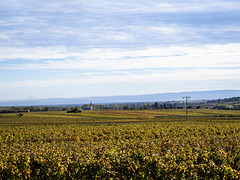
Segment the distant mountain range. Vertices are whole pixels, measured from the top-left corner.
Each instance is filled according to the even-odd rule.
[[[176,101],[181,101],[183,96],[191,96],[191,100],[206,100],[221,99],[240,96],[240,90],[216,90],[214,91],[195,91],[175,93],[164,93],[154,94],[136,95],[114,96],[89,97],[73,98],[57,98],[33,100],[28,100],[8,101],[0,102],[0,106],[35,106],[40,105],[44,106],[59,105],[76,105],[87,104],[91,101],[95,104],[101,104],[120,103],[143,102],[149,102]]]

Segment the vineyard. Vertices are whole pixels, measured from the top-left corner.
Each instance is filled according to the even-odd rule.
[[[214,110],[189,110],[189,121],[186,121],[185,110],[154,110],[116,111],[110,110],[100,111],[83,111],[82,113],[48,112],[24,113],[21,118],[15,114],[0,114],[0,179],[240,179],[240,111]]]

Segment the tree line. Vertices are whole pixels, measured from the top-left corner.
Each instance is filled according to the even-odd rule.
[[[116,110],[140,110],[163,109],[182,109],[186,108],[184,102],[182,101],[170,101],[166,102],[152,102],[146,103],[142,102],[138,103],[126,103],[104,104],[89,104],[77,105],[55,106],[39,106],[17,107],[14,106],[10,107],[0,107],[0,113],[19,113],[29,112],[52,111],[66,111],[69,113],[78,113],[82,110],[92,110],[90,109],[99,110],[109,109]],[[231,97],[233,98],[229,98],[214,100],[191,101],[189,101],[188,109],[224,109],[229,110],[227,109],[236,110],[240,110],[240,97]]]

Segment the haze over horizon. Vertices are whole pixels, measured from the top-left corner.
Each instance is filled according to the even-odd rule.
[[[182,102],[184,97],[188,96],[190,101],[199,101],[216,100],[235,97],[240,97],[240,90],[217,90],[215,91],[193,91],[174,93],[160,93],[154,94],[132,95],[110,96],[81,97],[67,98],[56,98],[40,99],[36,99],[30,98],[26,100],[4,101],[0,101],[0,107],[3,106],[54,106],[79,105],[92,103],[95,104],[107,104],[138,103],[164,102],[173,102],[178,101]]]
[[[64,98],[102,96],[150,94],[158,93],[175,92],[240,89],[240,0],[214,0],[210,1],[204,0],[197,1],[193,0],[173,0],[169,2],[153,0],[146,1],[138,0],[113,2],[108,0],[94,0],[90,1],[82,0],[71,0],[67,1],[59,0],[43,1],[29,0],[1,0],[0,5],[0,101],[55,98]]]

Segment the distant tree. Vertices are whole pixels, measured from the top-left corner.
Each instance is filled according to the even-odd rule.
[[[81,109],[80,111],[77,107],[72,110],[74,111],[72,112],[77,113],[81,112]]]
[[[123,108],[123,110],[129,110],[130,109],[129,105],[124,105]]]
[[[84,106],[83,104],[81,108],[84,110],[90,110],[90,104],[84,104]]]
[[[124,108],[120,105],[119,104],[116,108],[116,110],[122,110]]]
[[[228,109],[228,105],[224,104],[219,104],[218,106],[217,104],[217,109]]]
[[[218,99],[218,104],[222,104],[222,99]]]
[[[143,108],[144,110],[148,110],[151,109],[150,105],[148,104],[144,104]]]
[[[45,107],[44,111],[50,111],[50,108],[49,107]]]
[[[160,103],[160,109],[163,109],[164,108],[162,103],[161,105]]]
[[[66,111],[68,109],[65,107],[61,109],[63,110],[61,111]]]
[[[23,114],[21,113],[16,115],[19,117],[19,118],[23,116]]]
[[[167,104],[165,102],[163,105],[163,109],[168,109]]]
[[[154,103],[154,108],[156,109],[160,109],[160,104],[157,102]]]
[[[83,111],[80,110],[76,107],[71,110],[66,112],[69,113],[81,113]]]
[[[173,108],[176,109],[177,109],[177,104],[175,103],[173,103]]]

